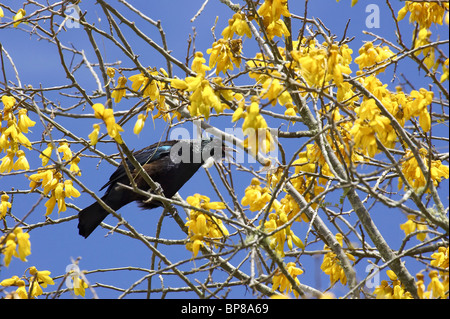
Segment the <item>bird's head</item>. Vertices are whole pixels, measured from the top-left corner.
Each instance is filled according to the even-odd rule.
[[[184,163],[195,163],[211,166],[214,161],[219,161],[227,155],[227,151],[231,150],[229,149],[221,138],[208,137],[208,138],[189,140],[180,140],[171,147],[170,154],[172,162],[177,163],[183,162]]]
[[[211,136],[210,138],[203,138],[201,141],[202,157],[204,162],[202,167],[208,168],[212,166],[215,161],[219,161],[229,155],[229,151],[234,150],[233,148],[227,147],[223,139],[215,137],[215,138]]]

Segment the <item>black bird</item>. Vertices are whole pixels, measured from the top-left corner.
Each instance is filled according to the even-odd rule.
[[[135,158],[145,170],[150,177],[162,187],[165,197],[170,198],[186,183],[205,162],[213,159],[217,160],[223,158],[225,154],[225,146],[219,138],[211,139],[193,140],[174,140],[156,143],[134,153]],[[130,181],[122,163],[110,177],[109,180],[100,190],[108,187],[105,194],[101,199],[113,210],[117,210],[133,201],[138,201],[140,206],[145,209],[150,209],[163,205],[157,201],[145,202],[148,198],[128,189],[121,187],[116,183],[131,185]],[[80,235],[87,238],[109,213],[97,202],[96,202],[79,212],[79,220],[78,227]],[[147,191],[152,190],[147,183],[137,172],[131,163],[127,158],[126,162],[138,188]]]

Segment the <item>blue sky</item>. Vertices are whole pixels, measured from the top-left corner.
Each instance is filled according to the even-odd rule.
[[[26,264],[15,258],[8,268],[3,267],[0,271],[0,280],[15,275],[21,276],[26,268],[34,265],[39,270],[51,270],[52,276],[63,275],[71,258],[81,257],[80,268],[86,270],[118,268],[114,271],[91,273],[87,277],[93,284],[98,282],[124,288],[128,287],[143,275],[141,271],[119,270],[123,267],[136,267],[149,268],[151,257],[150,251],[141,243],[117,234],[106,236],[107,230],[98,228],[87,240],[78,235],[77,220],[31,230],[32,253]],[[217,38],[233,14],[228,7],[216,0],[210,0],[203,11],[194,22],[190,22],[204,1],[171,0],[167,1],[129,1],[133,5],[152,19],[161,21],[167,40],[168,46],[174,57],[184,62],[186,57],[187,40],[196,28],[195,48],[205,54],[213,40],[211,28],[219,16],[215,32]],[[355,56],[363,41],[372,40],[371,36],[363,34],[361,30],[367,30],[395,42],[395,27],[391,15],[384,2],[361,1],[352,9],[349,1],[322,0],[309,2],[308,17],[318,17],[340,40],[349,19],[348,37],[356,37],[350,44]],[[21,30],[0,28],[0,41],[15,61],[23,85],[50,87],[69,83],[61,67],[56,47],[43,40],[39,41]],[[372,211],[372,217],[392,247],[397,248],[404,236],[398,225],[407,220],[402,212],[375,206]],[[141,211],[134,203],[119,210],[121,214],[142,233],[153,236],[163,209]],[[132,134],[134,119],[124,126],[124,138],[128,145],[136,150],[158,141],[166,129],[164,121],[148,122],[138,138]],[[80,164],[82,171],[81,180],[92,190],[98,190],[106,181],[115,168],[104,161],[99,164],[98,160],[83,158]],[[318,268],[323,259],[303,255],[300,262],[305,273],[299,277],[301,282],[319,289],[329,287],[328,277],[322,275]],[[166,67],[165,61],[147,44],[129,31],[125,31],[125,35],[140,58],[140,63],[153,67]],[[89,61],[96,62],[95,54],[82,28],[72,28],[60,34],[65,45],[84,50]],[[209,196],[214,200],[218,200],[202,168],[179,192],[183,199],[197,192]],[[97,36],[96,40],[106,62],[122,61],[121,67],[133,67],[132,63],[108,41]],[[83,1],[80,5],[82,12],[87,11],[86,19],[101,29],[108,29],[108,24],[101,8],[92,1]],[[27,189],[28,181],[22,175],[0,177],[0,190]],[[86,138],[91,131],[94,120],[62,120],[63,124],[69,129]],[[18,216],[27,212],[38,198],[37,194],[16,196],[13,207]],[[165,218],[162,227],[161,238],[180,239],[186,238],[171,218]],[[380,14],[380,28],[368,29],[366,25],[367,6],[379,2]],[[166,246],[160,248],[172,262],[189,259],[190,255],[182,246]],[[137,26],[157,42],[161,43],[158,30],[125,9],[127,18],[136,21]],[[418,86],[427,86],[419,69],[405,64],[396,73],[402,72]],[[95,90],[96,86],[89,71],[83,66],[74,74],[86,90]],[[236,195],[241,199],[251,179],[249,175],[236,172]],[[392,89],[403,79],[393,79],[393,66],[379,77]],[[31,224],[44,221],[45,208],[42,203],[26,221]],[[304,1],[290,0],[289,4],[291,13],[304,16]],[[253,58],[256,47],[253,39],[244,39],[243,55]],[[121,294],[113,289],[97,288],[97,294],[102,298],[113,298]],[[69,106],[73,101],[55,92],[49,92],[47,97]],[[93,201],[88,194],[83,195],[72,203],[83,209]],[[241,298],[252,298],[252,293],[241,288],[231,292],[230,297]],[[412,27],[405,19],[400,25],[409,42]],[[42,126],[39,122],[30,136],[34,141],[39,140],[42,133]],[[135,98],[129,101],[124,99],[115,109],[126,110],[136,102]],[[181,286],[180,281],[169,276],[163,280],[165,286]],[[58,216],[56,211],[49,217],[56,219],[76,214],[76,210],[70,209]],[[227,127],[229,123],[220,119],[211,118],[210,123],[221,128]],[[304,236],[309,226],[305,222],[295,226],[299,235]],[[36,154],[28,157],[31,167],[40,167],[40,161]],[[296,149],[298,141],[287,141],[287,153],[292,154]],[[186,298],[195,297],[193,293],[181,294],[170,294],[166,297]],[[117,152],[116,146],[102,146],[102,151],[109,154]],[[395,13],[403,6],[403,2],[391,1]],[[10,1],[9,5],[16,10],[22,6],[22,1]],[[333,291],[338,295],[347,289],[337,284]],[[197,265],[191,261],[180,268],[187,270]],[[339,195],[335,195],[325,201],[339,203]],[[7,66],[7,77],[14,81],[12,69]],[[358,266],[358,270],[364,276],[365,263]],[[124,10],[124,6],[115,1],[112,5]],[[184,74],[175,68],[175,74],[183,79]],[[111,216],[104,221],[114,225],[115,221]],[[298,32],[300,24],[295,22],[293,32]],[[193,132],[193,126],[189,123],[183,127]],[[141,298],[146,294],[132,294],[132,298]],[[160,285],[156,276],[153,280],[154,287]],[[296,124],[295,129],[300,130],[304,129],[301,124]],[[74,65],[80,62],[78,55],[73,61]],[[13,15],[5,11],[5,20]],[[237,255],[236,260],[245,256],[244,252]],[[215,272],[218,279],[226,275]],[[83,112],[93,113],[89,106]],[[448,153],[448,145],[443,144],[444,151]],[[146,283],[137,287],[145,290]],[[29,30],[29,26],[21,24],[22,28]],[[351,70],[356,71],[357,67],[354,63]],[[448,197],[444,197],[445,203],[448,207]],[[215,170],[211,169],[213,176],[217,177]],[[321,243],[314,247],[321,250]],[[199,278],[203,278],[208,274],[202,273]],[[65,93],[76,92],[73,88]],[[406,259],[407,266],[413,261]],[[68,54],[65,61],[71,61]],[[93,296],[87,291],[87,298]],[[344,211],[349,209],[346,202]],[[449,188],[447,181],[443,186]]]

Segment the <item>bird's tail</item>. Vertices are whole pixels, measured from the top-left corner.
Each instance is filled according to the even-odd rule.
[[[79,234],[84,237],[87,238],[95,229],[106,217],[108,213],[98,202],[94,202],[93,204],[80,211],[78,215],[79,222],[78,224]],[[106,196],[101,199],[105,202]]]

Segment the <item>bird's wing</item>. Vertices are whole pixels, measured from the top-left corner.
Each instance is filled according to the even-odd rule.
[[[135,159],[142,165],[155,161],[169,155],[172,145],[162,145],[159,143],[148,147],[134,153]],[[122,178],[126,176],[126,172],[122,163],[110,177],[108,182],[99,190],[101,190],[114,183],[118,181]],[[132,172],[134,171],[134,167],[131,162],[127,158],[126,163],[130,171]]]

